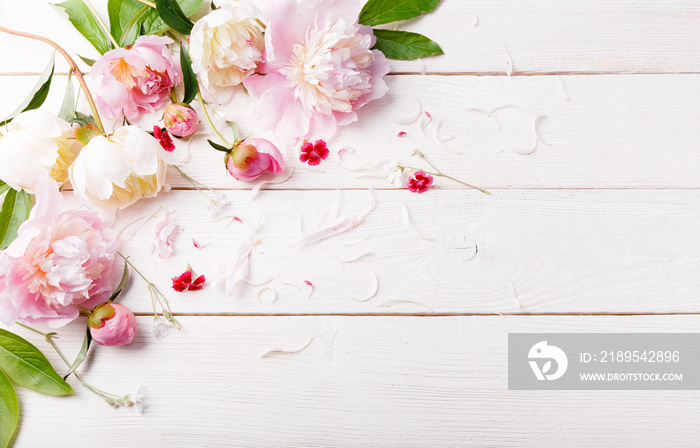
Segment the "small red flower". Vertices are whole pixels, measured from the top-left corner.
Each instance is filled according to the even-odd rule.
[[[172,278],[173,283],[172,287],[175,291],[182,292],[186,290],[198,290],[202,289],[206,279],[204,275],[201,275],[193,280],[194,275],[191,270],[187,270],[182,274],[178,276]]]
[[[428,188],[432,185],[433,181],[433,176],[429,175],[422,171],[416,171],[411,178],[410,177],[407,183],[407,187],[411,192],[418,193],[422,193],[428,190]]]
[[[300,160],[312,166],[319,165],[322,160],[328,157],[329,153],[326,142],[322,140],[317,140],[314,144],[306,141],[302,144],[301,151]]]
[[[169,152],[171,152],[176,148],[170,136],[165,128],[161,128],[157,125],[153,127],[154,136],[159,142],[163,149]]]

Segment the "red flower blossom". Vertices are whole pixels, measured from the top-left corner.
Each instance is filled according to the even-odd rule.
[[[161,128],[157,125],[153,127],[154,136],[159,142],[163,149],[171,153],[175,148],[174,144],[170,136],[165,128]]]
[[[178,276],[172,278],[173,283],[172,287],[175,291],[182,292],[186,290],[198,290],[202,289],[206,279],[204,275],[201,275],[193,280],[194,275],[191,270],[187,270],[182,274]]]
[[[322,140],[317,140],[314,144],[306,141],[302,144],[301,151],[300,160],[312,166],[319,165],[322,160],[328,157],[329,153],[326,142]]]
[[[418,193],[422,193],[428,190],[428,188],[432,185],[433,181],[433,176],[429,175],[422,171],[416,171],[411,178],[410,177],[407,183],[407,187],[411,192]]]

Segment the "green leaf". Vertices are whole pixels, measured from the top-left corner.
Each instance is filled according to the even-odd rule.
[[[75,394],[70,385],[63,380],[54,369],[44,355],[34,345],[17,335],[0,328],[0,368],[13,382],[38,392],[50,395],[64,395]]]
[[[109,302],[111,302],[115,300],[119,295],[122,291],[126,284],[129,278],[129,274],[128,265],[129,264],[125,263],[123,274],[122,278],[121,278],[120,282],[108,301]]]
[[[4,181],[0,180],[0,195],[4,194],[10,188]]]
[[[19,405],[14,388],[7,376],[0,370],[0,447],[4,448],[8,447],[16,429],[19,417]]]
[[[96,62],[96,60],[90,58],[84,57],[78,54],[78,57],[86,64],[90,67],[92,67]]]
[[[226,121],[226,122],[231,128],[233,132],[233,140],[234,142],[238,142],[240,136],[239,131],[239,129],[235,122],[231,121]]]
[[[49,91],[54,71],[55,51],[51,57],[46,67],[40,76],[37,82],[30,92],[26,99],[22,103],[9,117],[0,123],[0,127],[11,121],[11,119],[23,112],[26,111],[38,108],[44,103]]]
[[[75,116],[76,105],[76,101],[73,82],[72,81],[72,71],[69,71],[67,80],[66,89],[64,96],[63,102],[60,110],[57,116],[67,121],[71,119]]]
[[[89,325],[86,329],[86,332],[81,349],[73,363],[71,365],[67,373],[63,377],[63,381],[71,374],[83,363],[87,356],[87,353],[91,344],[92,337]]]
[[[207,142],[215,149],[219,151],[224,152],[228,154],[231,150],[231,148],[228,148],[222,145],[216,143],[211,140],[208,139]]]
[[[368,0],[362,9],[359,16],[359,23],[364,25],[373,26],[409,19],[420,16],[422,13],[431,11],[436,8],[440,0]]]
[[[81,0],[69,0],[56,4],[51,4],[61,12],[60,9],[64,11],[70,21],[74,26],[95,48],[100,54],[104,54],[111,49],[111,45],[109,39],[98,24],[86,4]]]
[[[166,24],[176,31],[186,35],[190,34],[191,30],[194,25],[188,18],[182,10],[176,0],[155,0],[156,8],[159,16]]]
[[[183,75],[184,85],[184,97],[182,102],[189,105],[194,99],[198,91],[198,83],[196,75],[193,71],[191,58],[190,58],[186,49],[181,44],[180,51],[180,61]]]
[[[420,34],[410,32],[378,29],[374,29],[374,34],[377,38],[375,46],[373,48],[382,51],[387,58],[394,59],[413,59],[424,56],[443,54],[443,51],[437,43]]]
[[[167,29],[168,27],[160,17],[157,11],[151,8],[143,16],[143,22],[141,23],[143,27],[143,34],[157,34]],[[203,0],[178,0],[177,2],[184,14],[188,17],[195,13],[201,4]]]
[[[139,26],[134,26],[140,22],[144,13],[150,8],[135,0],[108,0],[108,12],[110,24],[110,31],[115,40],[121,45],[124,46],[133,44],[138,36]]]
[[[9,245],[17,236],[17,231],[20,225],[28,219],[31,208],[31,196],[23,190],[19,191],[12,189],[6,193],[2,207],[0,210],[0,250],[6,249]]]

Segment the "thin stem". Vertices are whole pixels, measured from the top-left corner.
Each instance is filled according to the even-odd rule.
[[[154,9],[156,9],[156,5],[153,3],[149,1],[145,0],[136,0],[139,2]]]
[[[0,31],[10,34],[33,39],[41,41],[50,45],[56,49],[64,57],[71,67],[72,70],[78,79],[85,94],[88,102],[95,118],[97,127],[100,132],[104,134],[104,128],[96,107],[94,100],[88,88],[82,73],[73,59],[64,49],[54,42],[44,37],[28,33],[17,31],[0,26]]]
[[[203,100],[200,91],[197,94],[198,101],[203,111],[206,120],[209,126],[212,131],[219,139],[224,145],[228,147],[232,146],[215,127],[207,111]]]
[[[214,192],[214,190],[207,186],[199,182],[192,178],[184,172],[178,167],[178,166],[174,165],[172,166],[180,173],[183,178],[192,184],[195,189],[209,200],[212,200],[199,188],[198,184],[205,188],[213,192]]]
[[[427,174],[432,175],[438,177],[442,177],[447,178],[466,186],[477,190],[485,194],[490,194],[490,192],[475,186],[467,183],[448,175],[444,174],[441,172],[432,172],[417,168],[409,166],[403,165],[398,165],[399,168],[406,169],[411,169],[417,171],[421,171]]]
[[[106,36],[109,38],[115,49],[121,47],[119,45],[111,34],[109,29],[97,12],[91,4],[89,0],[84,0],[93,17],[94,17],[100,26],[103,30]]]

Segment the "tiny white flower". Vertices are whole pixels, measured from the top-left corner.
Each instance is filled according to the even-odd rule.
[[[167,324],[167,320],[163,317],[158,316],[155,319],[150,331],[154,334],[156,338],[166,337],[169,333],[169,330]]]

